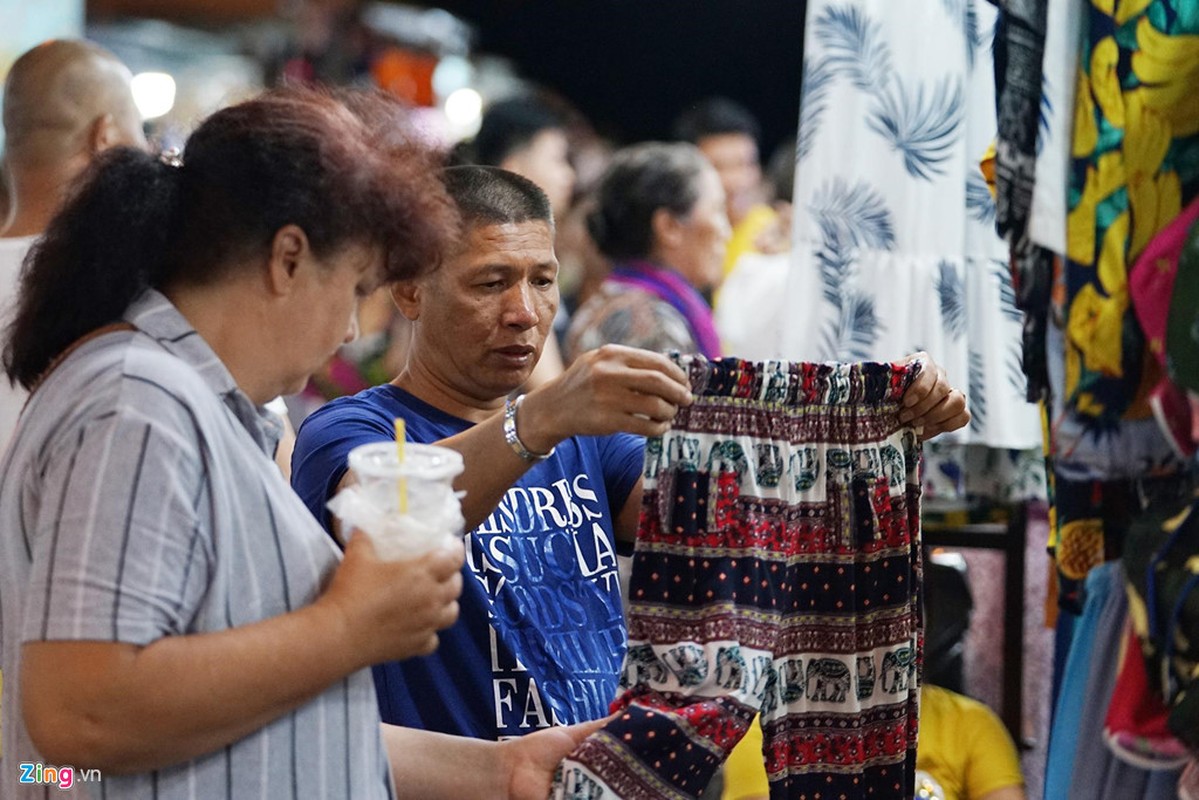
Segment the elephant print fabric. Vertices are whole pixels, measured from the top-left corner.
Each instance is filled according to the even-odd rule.
[[[642,509],[629,598],[629,646],[612,721],[581,744],[561,765],[551,797],[596,800],[677,800],[698,797],[757,712],[762,716],[765,762],[773,798],[910,798],[913,792],[922,646],[920,610],[920,447],[915,433],[898,421],[899,402],[919,367],[878,363],[830,364],[746,361],[675,355],[690,376],[696,402],[677,415],[670,432],[647,443]]]

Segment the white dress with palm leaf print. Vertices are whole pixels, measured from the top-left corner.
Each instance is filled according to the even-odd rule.
[[[808,360],[895,359],[915,350],[926,350],[946,369],[953,385],[966,388],[973,421],[954,441],[997,448],[1031,450],[1041,445],[1038,409],[1024,400],[1025,383],[1021,369],[1020,321],[1007,268],[1007,248],[994,230],[994,206],[977,165],[995,133],[993,68],[990,50],[996,11],[984,0],[813,0],[808,4],[795,192],[794,263],[789,275],[781,357]]]

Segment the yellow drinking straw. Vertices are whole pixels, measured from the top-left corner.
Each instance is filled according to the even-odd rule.
[[[399,463],[403,465],[405,456],[404,452],[405,434],[405,419],[397,417],[394,422],[396,441],[396,450]],[[399,504],[399,514],[407,514],[407,490],[406,479],[402,474],[398,480]]]

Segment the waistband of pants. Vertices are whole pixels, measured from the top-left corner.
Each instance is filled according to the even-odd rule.
[[[670,356],[689,376],[693,394],[698,397],[741,399],[769,405],[790,406],[831,405],[874,405],[898,402],[922,368],[919,361],[903,364],[883,362],[857,362],[853,363],[766,361],[757,362],[728,357],[712,361],[701,355],[685,355],[674,353]]]

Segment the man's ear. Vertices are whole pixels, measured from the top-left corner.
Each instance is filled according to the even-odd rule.
[[[390,286],[390,291],[393,302],[407,320],[414,322],[419,319],[424,290],[420,280],[405,280],[394,283]]]
[[[272,239],[266,274],[267,286],[271,294],[284,295],[292,292],[300,276],[300,269],[306,260],[311,259],[311,248],[305,232],[297,225],[289,224],[279,229]]]
[[[106,113],[94,119],[88,131],[87,147],[89,154],[93,157],[116,145],[121,142],[121,136],[112,113]]]

